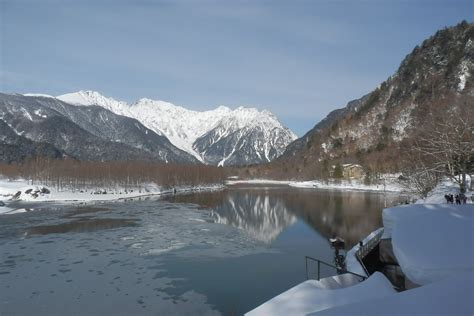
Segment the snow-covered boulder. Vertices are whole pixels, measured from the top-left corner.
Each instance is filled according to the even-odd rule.
[[[27,186],[29,187],[24,187],[23,189],[16,192],[11,198],[13,200],[18,200],[29,201],[38,199],[39,197],[43,198],[48,196],[52,192],[47,187],[43,186]]]

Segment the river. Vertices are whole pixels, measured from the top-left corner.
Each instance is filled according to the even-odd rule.
[[[381,208],[399,203],[399,195],[356,191],[301,189],[284,186],[236,185],[223,191],[138,199],[116,202],[59,205],[51,203],[28,205],[33,211],[17,214],[0,216],[0,315],[239,315],[306,279],[305,254],[332,263],[333,253],[327,239],[335,235],[345,238],[348,248],[381,225]],[[335,272],[325,269],[321,275],[331,275]],[[310,274],[314,275],[316,267],[310,266]]]

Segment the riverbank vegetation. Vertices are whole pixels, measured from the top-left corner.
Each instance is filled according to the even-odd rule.
[[[125,190],[139,188],[147,183],[154,183],[160,187],[169,188],[179,186],[193,186],[223,183],[226,177],[226,172],[224,168],[204,165],[184,165],[126,161],[102,162],[79,161],[70,159],[58,160],[37,157],[22,163],[0,163],[0,174],[11,179],[27,179],[34,185],[41,184],[55,189],[59,191],[67,189],[85,189],[93,187],[107,188],[119,187]]]

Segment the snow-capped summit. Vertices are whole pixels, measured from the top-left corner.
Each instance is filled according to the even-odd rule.
[[[296,135],[280,123],[275,115],[266,110],[261,111],[255,108],[239,107],[233,110],[228,107],[222,105],[213,110],[203,111],[194,111],[168,102],[143,98],[131,104],[111,98],[102,96],[100,93],[92,91],[80,91],[59,96],[57,98],[65,102],[77,105],[98,105],[120,115],[135,118],[148,128],[160,135],[166,136],[175,146],[193,155],[201,161],[206,163],[220,165],[236,165],[267,162],[282,154],[286,146],[292,141],[296,139]]]
[[[97,105],[107,109],[113,112],[117,112],[121,108],[127,106],[126,102],[116,100],[110,97],[106,97],[95,91],[87,90],[79,90],[81,91],[66,94],[55,97],[64,102],[69,103],[75,105],[83,105],[88,106],[93,105]]]
[[[222,116],[212,128],[197,139],[193,144],[193,148],[200,153],[205,162],[221,166],[228,165],[253,164],[271,161],[283,153],[287,145],[298,137],[287,128],[283,126],[273,114],[268,111],[260,111],[254,108],[240,107]]]

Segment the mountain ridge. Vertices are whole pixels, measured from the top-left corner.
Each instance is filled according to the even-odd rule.
[[[370,93],[350,102],[344,107],[331,112],[302,137],[288,145],[284,154],[268,165],[247,169],[247,174],[263,177],[309,179],[329,177],[331,164],[342,163],[357,163],[363,165],[367,174],[379,172],[398,172],[407,162],[404,155],[416,139],[418,129],[426,124],[426,114],[433,112],[441,113],[450,111],[455,108],[470,112],[474,103],[474,24],[463,21],[457,25],[440,30],[417,46],[402,60],[396,72]]]
[[[134,119],[118,115],[101,107],[93,106],[75,106],[61,101],[55,98],[40,96],[26,96],[15,94],[0,94],[0,120],[4,122],[17,134],[35,143],[47,143],[70,156],[80,160],[138,160],[187,163],[197,163],[196,159],[172,145],[167,138],[156,134]]]
[[[117,114],[134,118],[158,134],[165,136],[177,147],[191,154],[199,160],[205,163],[217,165],[241,165],[268,162],[282,154],[287,144],[296,139],[296,135],[290,130],[282,125],[274,114],[266,110],[261,110],[239,106],[235,110],[225,106],[220,106],[213,110],[203,111],[195,111],[167,102],[142,98],[130,104],[103,96],[99,92],[82,90],[80,91],[59,96],[56,98],[72,104],[89,106],[97,105],[105,108]],[[235,146],[244,147],[242,137],[246,137],[245,154],[241,155]]]

